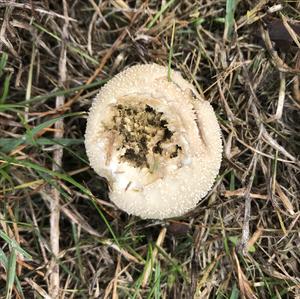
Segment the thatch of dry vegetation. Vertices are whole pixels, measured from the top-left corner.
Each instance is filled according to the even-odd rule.
[[[168,298],[300,298],[300,162],[300,99],[299,78],[300,74],[299,1],[243,0],[204,0],[124,1],[68,0],[18,1],[1,0],[0,5],[0,298]],[[213,188],[195,210],[180,218],[161,221],[142,220],[118,210],[109,200],[105,180],[95,175],[88,163],[83,143],[87,113],[93,98],[106,81],[125,68],[140,63],[153,62],[171,67],[180,71],[214,107],[221,127],[224,149],[222,166]]]

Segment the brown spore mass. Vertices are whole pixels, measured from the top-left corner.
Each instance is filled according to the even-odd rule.
[[[144,168],[142,167],[151,168],[149,161],[150,156],[158,157],[173,158],[177,157],[179,153],[182,149],[179,145],[175,144],[171,146],[172,142],[173,132],[168,127],[168,123],[162,112],[157,111],[149,105],[136,105],[124,103],[125,104],[119,104],[113,107],[113,113],[112,122],[108,129],[119,135],[120,139],[118,150],[122,151],[121,160],[126,161],[135,167]],[[166,149],[165,145],[168,145],[168,149]]]

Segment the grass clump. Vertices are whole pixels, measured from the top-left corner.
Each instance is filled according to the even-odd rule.
[[[145,1],[77,1],[73,2],[48,0],[23,3],[0,3],[1,36],[0,53],[0,298],[201,298],[296,298],[300,296],[300,269],[299,137],[300,125],[299,57],[297,43],[285,33],[298,30],[295,24],[299,17],[299,4],[289,1],[277,5],[264,1]],[[108,187],[104,179],[95,176],[88,164],[83,144],[86,118],[92,99],[104,83],[127,66],[153,62],[179,70],[215,108],[223,133],[224,154],[222,167],[214,188],[195,210],[182,218],[163,221],[144,221],[116,209],[108,200]],[[284,49],[272,32],[278,28],[290,47]]]

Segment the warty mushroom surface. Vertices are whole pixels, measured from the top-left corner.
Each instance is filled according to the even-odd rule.
[[[88,118],[85,139],[86,150],[91,165],[98,175],[105,177],[109,181],[110,190],[110,199],[120,208],[128,213],[145,218],[160,219],[178,216],[182,215],[195,207],[200,199],[204,197],[211,188],[220,167],[222,152],[221,132],[213,109],[209,102],[202,99],[192,85],[182,78],[180,73],[172,70],[168,81],[168,71],[166,67],[155,64],[133,66],[123,71],[111,79],[100,91],[94,100]]]

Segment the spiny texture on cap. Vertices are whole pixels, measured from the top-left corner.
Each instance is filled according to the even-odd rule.
[[[86,149],[91,165],[98,174],[107,178],[111,187],[110,198],[117,206],[129,213],[145,218],[159,219],[179,216],[194,208],[200,199],[204,197],[211,188],[220,166],[222,153],[222,147],[220,129],[213,109],[209,103],[201,99],[192,85],[182,78],[179,72],[171,71],[171,82],[167,78],[168,71],[166,67],[154,64],[133,66],[118,74],[104,86],[94,100],[88,119],[85,140]]]

